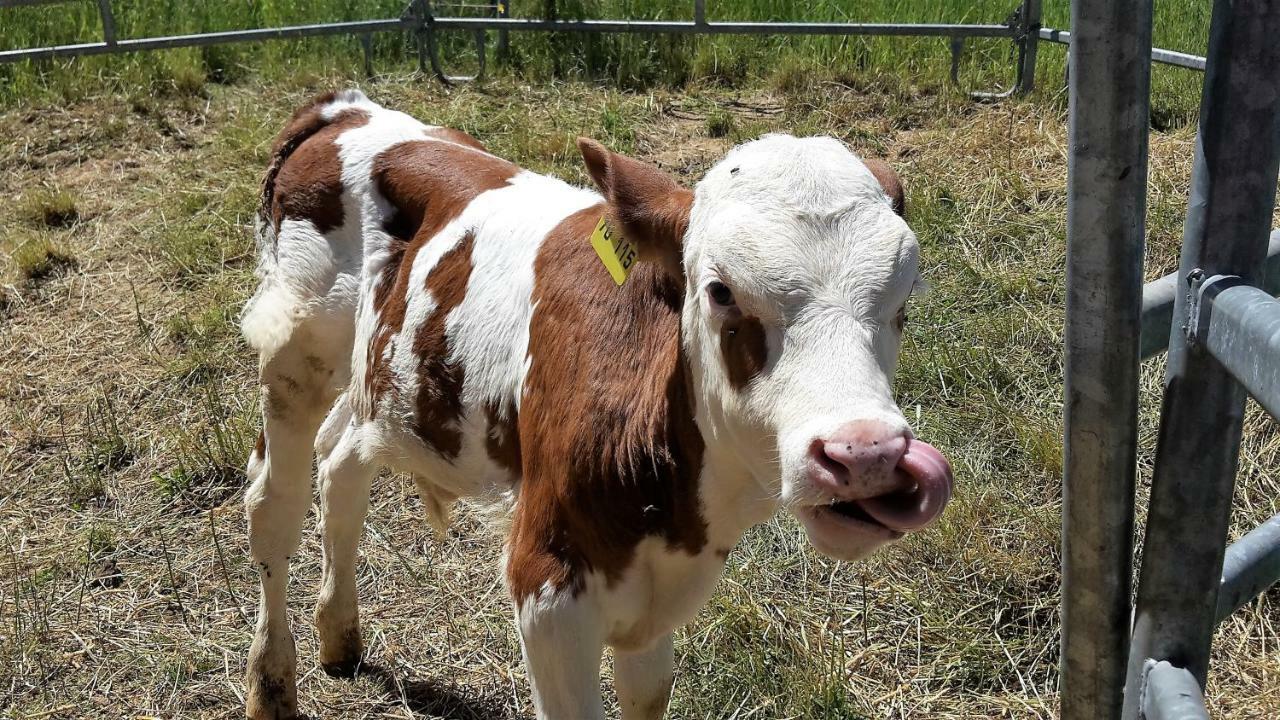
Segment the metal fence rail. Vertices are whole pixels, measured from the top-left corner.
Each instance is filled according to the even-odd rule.
[[[1142,687],[1147,659],[1174,661],[1189,671],[1203,687],[1207,673],[1243,419],[1244,388],[1205,343],[1222,316],[1207,319],[1196,313],[1195,290],[1205,277],[1235,275],[1252,284],[1260,280],[1275,199],[1280,156],[1280,50],[1272,39],[1280,30],[1280,4],[1270,0],[1219,0],[1214,7],[1190,198],[1179,273],[1192,292],[1176,294],[1163,409],[1129,659],[1128,688]],[[1136,691],[1125,698],[1125,720],[1140,716]],[[1263,355],[1251,359],[1257,365],[1274,365],[1280,358]]]
[[[1263,592],[1280,580],[1280,515],[1276,515],[1230,546],[1224,556],[1222,576],[1217,598],[1215,621],[1219,623],[1234,612],[1255,599]]]
[[[1041,28],[1041,0],[1022,0],[1005,24],[790,22],[764,22],[706,21],[706,0],[693,0],[695,18],[691,21],[631,20],[623,19],[563,20],[556,18],[554,0],[548,0],[545,19],[509,18],[507,2],[492,2],[493,17],[448,17],[434,12],[428,0],[408,0],[402,17],[124,39],[117,39],[110,0],[94,0],[99,8],[104,34],[103,41],[0,50],[0,63],[236,43],[327,36],[359,36],[365,46],[366,66],[370,66],[370,38],[374,33],[409,32],[417,38],[422,69],[429,65],[443,81],[475,79],[483,74],[485,31],[497,31],[500,56],[505,53],[509,31],[591,33],[659,33],[713,35],[811,35],[834,36],[940,37],[951,38],[952,76],[954,80],[966,38],[1008,38],[1017,46],[1016,78],[1008,93],[976,95],[983,97],[999,97],[1013,92],[1028,93],[1034,86],[1039,41],[1070,44],[1070,31]],[[434,35],[446,30],[475,32],[480,72],[469,78],[449,76],[443,69]],[[1156,48],[1152,56],[1158,61],[1203,71],[1204,58]],[[0,0],[0,9],[67,3],[74,0]]]
[[[1152,61],[1168,65],[1201,71],[1205,69],[1205,58],[1187,53],[1158,48],[1151,48],[1151,55]],[[1041,28],[1038,33],[1039,39],[1060,44],[1071,45],[1071,31],[1049,28]]]

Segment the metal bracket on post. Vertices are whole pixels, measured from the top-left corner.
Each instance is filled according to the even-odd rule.
[[[987,101],[1005,99],[1017,93],[1024,94],[1029,91],[1033,82],[1035,59],[1035,45],[1038,41],[1040,18],[1040,0],[1023,0],[1022,4],[1006,18],[1005,24],[1012,32],[1012,40],[1017,51],[1015,77],[1012,85],[1008,90],[996,92],[977,91],[968,93],[972,99]],[[952,52],[952,76],[954,81],[958,76],[958,59],[953,41]],[[1029,70],[1033,78],[1028,82],[1027,75]],[[1033,23],[1035,30],[1031,30]]]
[[[1237,275],[1216,275],[1206,279],[1202,270],[1194,269],[1186,276],[1189,288],[1186,323],[1184,327],[1190,344],[1203,343],[1204,335],[1210,326],[1211,301],[1214,296],[1229,288],[1245,285],[1245,281]]]
[[[1175,666],[1168,662],[1148,659],[1144,667],[1140,689],[1142,720],[1209,720],[1202,692],[1195,678],[1186,670]]]
[[[419,70],[426,73],[428,65],[440,81],[447,85],[477,81],[483,78],[486,65],[486,30],[476,28],[473,32],[478,65],[475,75],[450,75],[445,72],[441,63],[439,49],[435,35],[435,17],[428,0],[413,0],[405,14],[414,20],[414,30],[417,41],[419,58]]]

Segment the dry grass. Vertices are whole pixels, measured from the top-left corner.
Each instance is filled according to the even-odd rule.
[[[912,308],[898,394],[919,431],[954,458],[961,493],[940,525],[856,567],[817,558],[789,519],[754,530],[730,558],[728,574],[707,610],[677,639],[678,675],[673,717],[832,718],[1052,718],[1056,700],[1065,136],[1062,113],[1055,103],[971,104],[955,93],[785,76],[768,91],[706,86],[634,95],[583,84],[523,86],[504,80],[485,90],[443,90],[431,84],[389,79],[366,88],[379,101],[475,133],[498,152],[536,169],[583,181],[571,139],[580,132],[657,162],[691,182],[733,143],[772,130],[834,133],[862,152],[889,157],[904,175],[933,290]],[[107,95],[72,106],[1,111],[0,176],[0,251],[6,258],[0,330],[0,704],[11,717],[237,717],[257,581],[245,551],[241,465],[256,432],[254,361],[236,335],[234,317],[252,287],[250,221],[256,184],[274,132],[298,101],[335,80],[308,87],[227,87],[158,99]],[[498,545],[467,512],[443,542],[434,539],[409,482],[388,476],[377,481],[358,577],[369,652],[356,681],[330,679],[316,666],[310,621],[321,549],[310,528],[296,562],[292,596],[304,709],[325,717],[528,718],[527,687],[495,562]],[[1215,718],[1262,718],[1280,702],[1279,595],[1275,591],[1226,622],[1217,639],[1210,695]],[[1193,137],[1181,128],[1152,137],[1150,277],[1166,272],[1175,262]],[[1277,425],[1254,410],[1249,417],[1232,537],[1279,510]],[[33,286],[21,278],[17,239],[72,250],[78,264]],[[30,222],[31,188],[56,188],[74,199],[81,218],[66,228]],[[1145,372],[1143,478],[1150,476],[1160,367]]]

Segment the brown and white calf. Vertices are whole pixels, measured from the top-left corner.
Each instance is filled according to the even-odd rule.
[[[734,149],[690,192],[655,168],[583,139],[578,144],[599,193],[522,170],[460,132],[426,125],[347,90],[300,109],[280,136],[262,191],[260,286],[242,316],[243,334],[259,353],[265,433],[249,462],[249,543],[261,577],[261,610],[248,664],[248,715],[258,719],[296,713],[295,652],[286,611],[286,585],[311,495],[311,453],[318,458],[324,575],[316,609],[320,662],[329,672],[351,672],[361,657],[354,565],[372,478],[385,466],[414,475],[430,518],[443,525],[457,497],[501,505],[510,515],[503,562],[539,718],[602,718],[599,672],[603,646],[615,648],[617,692],[625,720],[662,717],[672,684],[672,631],[693,617],[712,592],[729,551],[747,530],[783,508],[797,516],[818,551],[853,560],[936,519],[951,493],[951,472],[941,453],[913,436],[891,393],[907,299],[917,281],[919,245],[901,215],[901,188],[887,166],[865,163],[834,139],[770,135]],[[589,240],[603,217],[639,256],[622,286],[617,285]]]

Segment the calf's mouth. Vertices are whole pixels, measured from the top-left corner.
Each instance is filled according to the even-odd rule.
[[[899,539],[907,533],[927,527],[941,515],[953,492],[953,476],[949,463],[937,449],[927,443],[912,439],[895,470],[904,489],[874,497],[854,500],[834,500],[830,503],[799,508],[795,513],[805,527],[807,534],[817,549],[835,557],[852,559],[883,543]]]

